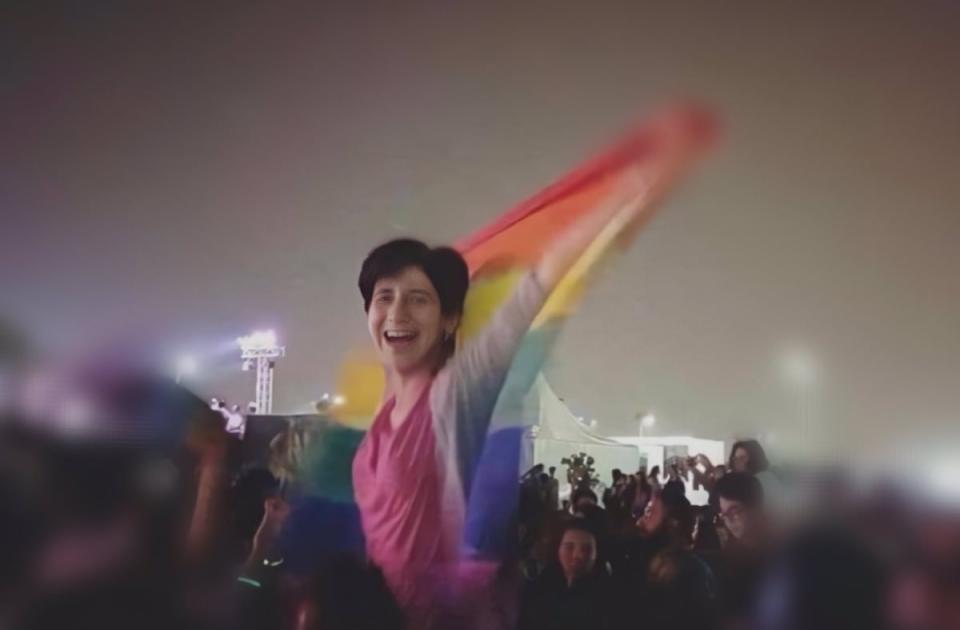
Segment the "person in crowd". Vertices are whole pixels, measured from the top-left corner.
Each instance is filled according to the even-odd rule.
[[[285,570],[283,558],[272,555],[281,532],[291,513],[290,505],[281,497],[268,495],[262,502],[261,517],[251,539],[246,558],[241,567],[235,585],[233,616],[229,625],[239,630],[280,627],[290,627],[293,621],[293,612],[288,602],[292,595],[284,582]]]
[[[712,630],[720,627],[719,604],[719,589],[716,578],[707,564],[692,552],[679,549],[669,549],[660,552],[652,558],[647,577],[646,588],[637,593],[638,610],[642,615],[642,623],[632,626],[652,630]],[[622,627],[627,628],[630,624],[625,623]]]
[[[628,589],[641,588],[645,584],[651,561],[654,556],[664,550],[675,549],[687,550],[691,547],[694,522],[694,514],[689,500],[681,493],[664,488],[654,491],[652,498],[648,501],[643,515],[636,523],[636,528],[632,536],[620,544],[616,557],[612,558],[613,572],[619,581],[626,584]]]
[[[611,488],[615,488],[625,481],[624,476],[621,470],[617,468],[613,468],[611,472],[611,478],[612,482],[611,484]]]
[[[537,579],[527,584],[522,593],[518,630],[581,630],[586,627],[601,630],[612,628],[616,617],[613,611],[613,594],[610,588],[610,578],[597,562],[598,537],[583,520],[574,518],[564,528],[552,562]]]
[[[637,523],[640,534],[647,539],[663,538],[669,542],[668,546],[680,548],[687,548],[691,543],[694,520],[692,507],[688,499],[684,496],[682,485],[668,485],[654,494],[648,503],[643,516]]]
[[[597,494],[588,488],[582,487],[574,490],[571,496],[571,510],[574,515],[582,514],[584,510],[591,506],[596,507],[599,503]]]
[[[693,534],[693,538],[694,544],[693,549],[702,557],[706,555],[713,554],[720,552],[722,545],[717,529],[715,511],[709,506],[705,506],[696,511],[695,524]]]
[[[242,440],[246,430],[246,416],[242,413],[239,405],[234,405],[228,410],[224,408],[221,412],[224,416],[226,420],[225,428],[228,433]]]
[[[235,557],[245,558],[249,552],[255,535],[263,520],[266,501],[277,493],[280,486],[279,481],[268,469],[261,467],[251,467],[242,470],[231,483],[228,498],[228,517],[230,522],[229,543],[236,550],[231,554]]]
[[[753,475],[743,472],[735,472],[724,476],[718,481],[715,487],[718,507],[718,515],[730,537],[731,543],[742,547],[753,548],[763,544],[765,535],[764,494],[762,485]]]
[[[520,492],[518,498],[518,509],[520,521],[527,524],[533,523],[541,519],[544,510],[543,497],[543,490],[541,486],[540,480],[537,475],[523,475],[520,481]]]
[[[545,252],[538,264],[519,281],[515,291],[486,328],[459,350],[456,339],[469,283],[468,267],[458,252],[449,248],[432,248],[417,240],[398,239],[376,247],[364,261],[358,282],[371,338],[387,375],[387,395],[353,460],[353,482],[370,558],[382,569],[385,579],[414,627],[429,627],[435,617],[439,590],[449,587],[449,578],[437,574],[439,568],[458,563],[465,500],[499,393],[520,343],[552,290],[612,217],[619,213],[639,218],[650,206],[645,184],[634,173],[623,181],[623,199],[597,209],[567,229]]]
[[[709,490],[713,483],[727,471],[747,473],[757,475],[770,470],[770,464],[762,445],[755,439],[736,440],[731,449],[729,459],[725,468],[721,465],[714,465],[706,455],[701,453],[695,456],[690,464],[695,475]],[[698,470],[701,465],[703,470]]]
[[[605,509],[611,514],[612,518],[621,519],[625,518],[629,514],[635,488],[635,483],[632,476],[623,474],[619,469],[613,469],[612,474],[612,485],[603,491],[603,504]]]
[[[555,511],[560,508],[559,501],[559,481],[556,477],[556,466],[549,466],[549,475],[547,491],[547,508],[551,511]]]
[[[660,466],[653,466],[650,470],[647,476],[647,480],[649,484],[652,488],[656,489],[660,488],[662,484],[661,479],[661,471]]]
[[[609,569],[610,559],[613,551],[611,547],[612,539],[612,528],[614,524],[611,520],[610,514],[603,508],[594,504],[587,504],[582,506],[576,517],[581,519],[597,538],[597,561],[598,565]]]
[[[647,475],[642,471],[633,476],[635,487],[631,505],[631,514],[635,520],[640,518],[643,514],[647,504],[654,494],[654,490],[648,479]]]
[[[768,562],[768,542],[763,489],[756,477],[746,472],[731,472],[718,481],[714,490],[718,501],[719,520],[725,533],[722,551],[712,562],[720,580],[724,605],[724,616],[739,623],[743,622],[749,613]]]
[[[732,472],[736,472],[747,473],[755,475],[767,471],[770,467],[765,451],[758,441],[754,439],[746,439],[735,442],[731,449],[728,465],[728,469]]]
[[[539,493],[539,499],[542,506],[546,509],[549,503],[550,478],[548,474],[544,472],[539,475],[537,481]]]
[[[544,466],[541,462],[534,465],[523,474],[520,479],[522,483],[523,482],[528,480],[537,478],[544,470]]]
[[[701,487],[711,494],[715,483],[725,473],[726,468],[723,464],[714,466],[708,457],[701,453],[687,460],[687,468],[691,472],[694,484],[694,488]]]
[[[520,526],[522,536],[521,541],[522,546],[521,557],[521,573],[528,580],[534,580],[555,560],[556,546],[566,524],[570,517],[566,512],[558,511],[548,512],[541,520],[534,522],[525,522],[521,521]]]

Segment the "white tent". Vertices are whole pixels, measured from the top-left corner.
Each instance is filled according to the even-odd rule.
[[[609,484],[611,469],[618,468],[625,473],[636,472],[640,463],[640,452],[635,446],[618,442],[598,435],[578,421],[574,415],[548,384],[542,375],[538,379],[534,391],[538,404],[537,426],[531,433],[533,462],[556,467],[562,485],[565,481],[565,467],[560,464],[562,459],[581,452],[593,457],[596,474],[604,483]]]
[[[598,435],[578,420],[540,374],[531,394],[530,403],[536,408],[528,410],[536,419],[536,424],[530,432],[527,453],[532,456],[524,468],[533,463],[542,463],[547,468],[555,465],[562,489],[565,482],[565,466],[561,465],[561,460],[575,454],[584,453],[594,458],[593,466],[602,483],[609,484],[611,469],[618,468],[625,473],[635,473],[642,464],[648,471],[657,465],[664,472],[664,462],[674,456],[692,456],[702,452],[716,464],[724,460],[724,442],[683,436],[621,436],[609,438]],[[708,493],[701,488],[693,488],[692,479],[684,479],[688,497],[694,505],[706,504]],[[561,489],[561,497],[566,493]]]

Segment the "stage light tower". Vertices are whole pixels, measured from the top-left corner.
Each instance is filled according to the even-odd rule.
[[[237,340],[241,350],[241,357],[245,370],[255,366],[256,375],[255,406],[257,414],[268,414],[272,412],[273,372],[276,360],[285,356],[285,347],[278,345],[276,334],[273,330],[258,331]]]

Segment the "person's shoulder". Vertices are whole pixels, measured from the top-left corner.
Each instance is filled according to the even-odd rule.
[[[450,395],[455,392],[455,386],[458,376],[458,370],[456,366],[456,355],[453,355],[447,361],[437,372],[430,383],[428,397],[430,410],[435,412],[442,409],[445,405],[450,404],[449,399]]]

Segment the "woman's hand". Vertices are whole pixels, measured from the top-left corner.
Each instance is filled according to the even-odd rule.
[[[649,188],[643,173],[636,169],[631,169],[622,178],[617,190],[597,208],[589,212],[565,231],[549,245],[535,271],[539,283],[547,293],[551,292],[590,244],[615,217],[622,214],[625,220],[631,223],[645,210],[649,209]]]
[[[552,291],[596,237],[616,218],[620,225],[620,231],[627,233],[640,227],[653,215],[661,199],[679,177],[702,153],[712,133],[712,121],[704,112],[687,108],[668,111],[655,121],[646,140],[647,151],[638,156],[637,161],[625,170],[611,195],[595,209],[588,212],[549,245],[536,269],[536,275],[542,287],[548,292]]]

